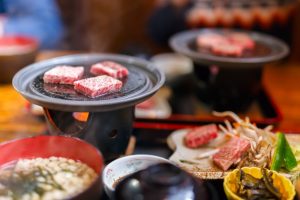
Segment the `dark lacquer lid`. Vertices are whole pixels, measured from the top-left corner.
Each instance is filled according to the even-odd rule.
[[[162,163],[153,165],[143,170],[134,173],[122,180],[118,184],[114,193],[114,198],[122,200],[129,199],[136,199],[153,200],[151,199],[161,200],[165,199],[174,200],[188,199],[195,200],[215,200],[219,199],[218,195],[214,194],[216,191],[212,187],[208,185],[203,181],[195,178],[181,169],[171,164],[167,163]]]

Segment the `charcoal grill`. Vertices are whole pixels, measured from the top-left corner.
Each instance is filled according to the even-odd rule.
[[[106,54],[78,54],[54,58],[39,62],[28,66],[17,73],[13,79],[13,85],[16,90],[28,100],[32,103],[43,107],[50,135],[67,135],[82,138],[100,149],[106,161],[114,159],[125,153],[131,135],[134,116],[134,106],[150,97],[163,85],[165,78],[162,72],[151,63],[144,60],[122,55]],[[76,92],[71,85],[67,85],[51,84],[43,82],[43,76],[44,72],[58,65],[84,66],[85,70],[84,78],[92,76],[89,72],[90,66],[95,63],[106,60],[117,62],[125,66],[129,71],[129,76],[123,80],[123,86],[120,92],[105,95],[95,98],[90,98]],[[89,112],[87,120],[79,120],[74,117],[74,112]]]
[[[195,81],[197,90],[196,92],[200,100],[208,104],[212,109],[221,110],[245,111],[260,92],[262,88],[261,81],[264,65],[271,62],[277,61],[285,57],[289,52],[289,48],[285,43],[278,39],[268,35],[251,31],[245,31],[229,29],[207,28],[202,29],[186,31],[178,33],[171,38],[169,42],[172,49],[177,52],[182,54],[192,59],[194,63]],[[229,32],[243,32],[249,35],[256,43],[255,49],[251,52],[246,52],[242,57],[234,57],[218,56],[210,53],[207,49],[197,48],[196,41],[197,36],[209,33],[218,33],[223,34]]]

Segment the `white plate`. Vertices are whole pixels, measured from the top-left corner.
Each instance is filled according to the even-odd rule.
[[[202,147],[195,149],[190,148],[186,147],[183,141],[184,135],[187,133],[188,129],[182,129],[174,132],[169,135],[167,142],[170,148],[174,150],[174,152],[169,159],[171,161],[186,171],[201,179],[222,179],[232,170],[223,171],[213,164],[212,159],[208,157],[203,159],[197,159],[198,156],[203,153],[214,150],[214,148],[206,145]],[[291,146],[300,144],[300,134],[287,134],[286,137],[289,142]]]

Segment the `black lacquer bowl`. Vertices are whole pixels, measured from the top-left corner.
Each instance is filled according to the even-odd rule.
[[[13,79],[13,85],[17,91],[32,103],[42,106],[49,126],[50,134],[55,135],[68,135],[78,137],[84,139],[99,148],[103,154],[106,161],[111,160],[118,157],[124,153],[128,144],[132,130],[132,126],[134,115],[134,106],[150,97],[163,85],[165,78],[162,72],[150,63],[144,60],[122,55],[104,54],[79,54],[75,55],[65,56],[47,60],[30,65],[18,72]],[[123,80],[123,86],[120,92],[106,95],[95,98],[90,98],[76,92],[71,85],[48,84],[44,83],[42,79],[44,72],[58,65],[84,66],[85,70],[84,78],[92,76],[89,71],[91,65],[100,61],[108,61],[106,60],[117,62],[123,65],[129,70],[129,74],[127,78]],[[83,121],[74,117],[74,112],[88,112],[88,118]]]
[[[286,56],[289,52],[289,47],[283,42],[278,39],[268,35],[250,31],[244,31],[229,29],[205,28],[206,29],[193,30],[182,32],[175,35],[170,39],[170,45],[173,50],[186,56],[192,59],[194,63],[195,81],[196,88],[199,99],[208,104],[212,109],[219,110],[245,111],[251,103],[259,93],[262,87],[261,82],[263,71],[263,66],[268,63],[280,60]],[[254,40],[256,44],[254,49],[250,51],[246,51],[242,56],[238,57],[223,56],[213,55],[208,49],[196,47],[196,38],[200,35],[211,33],[225,34],[231,32],[242,32],[247,34]]]
[[[158,164],[154,164],[143,170],[141,170],[129,175],[122,180],[117,184],[116,189],[114,195],[115,199],[121,200],[134,199],[139,199],[150,200],[155,199],[160,200],[164,199],[175,200],[183,199],[198,200],[212,200],[219,199],[217,192],[209,183],[191,176],[191,175],[187,173],[181,169],[169,163],[160,163]]]

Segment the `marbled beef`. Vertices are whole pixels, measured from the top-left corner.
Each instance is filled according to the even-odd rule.
[[[219,152],[213,155],[213,162],[220,168],[225,171],[229,169],[231,165],[241,158],[244,153],[250,148],[250,143],[248,140],[236,137],[234,137],[220,149]]]
[[[121,81],[106,75],[100,75],[102,76],[93,77],[80,80],[74,82],[74,89],[80,93],[84,94],[86,96],[93,98],[106,94],[107,94],[119,91],[122,87],[122,85],[123,85]]]
[[[249,50],[253,49],[255,46],[255,42],[248,34],[240,32],[233,32],[231,33],[220,34],[214,33],[210,33],[199,35],[196,40],[198,47],[208,49],[212,53],[219,56],[235,56],[237,57],[242,56],[243,52],[248,49]]]
[[[213,54],[223,56],[236,56],[238,57],[242,55],[243,51],[243,47],[240,46],[232,43],[226,43],[228,44],[223,44],[213,45],[211,49],[211,52],[212,50]]]
[[[90,70],[91,73],[95,75],[107,75],[116,78],[120,79],[121,78],[127,77],[129,72],[128,72],[127,68],[117,63],[110,61],[102,61],[104,62],[100,62],[93,65],[92,66]]]
[[[255,43],[253,39],[251,39],[249,35],[245,33],[241,33],[237,32],[236,33],[232,33],[228,35],[228,39],[230,42],[243,48],[249,49],[253,49],[255,47]]]
[[[228,43],[227,38],[225,36],[218,34],[210,33],[206,33],[208,34],[199,35],[196,40],[196,42],[199,47],[210,48],[215,45],[224,44],[224,43]]]
[[[84,71],[84,67],[80,66],[76,67],[68,66],[63,66],[57,66],[44,73],[43,79],[44,81],[44,83],[52,83],[67,84],[71,84],[71,85],[76,81],[82,78]]]
[[[188,132],[187,133],[184,138],[184,141],[187,147],[194,148],[196,148],[202,145],[206,144],[210,141],[217,137],[218,133],[217,133],[218,131],[217,126],[214,124],[209,124],[211,125],[207,125],[198,127],[192,129]]]

